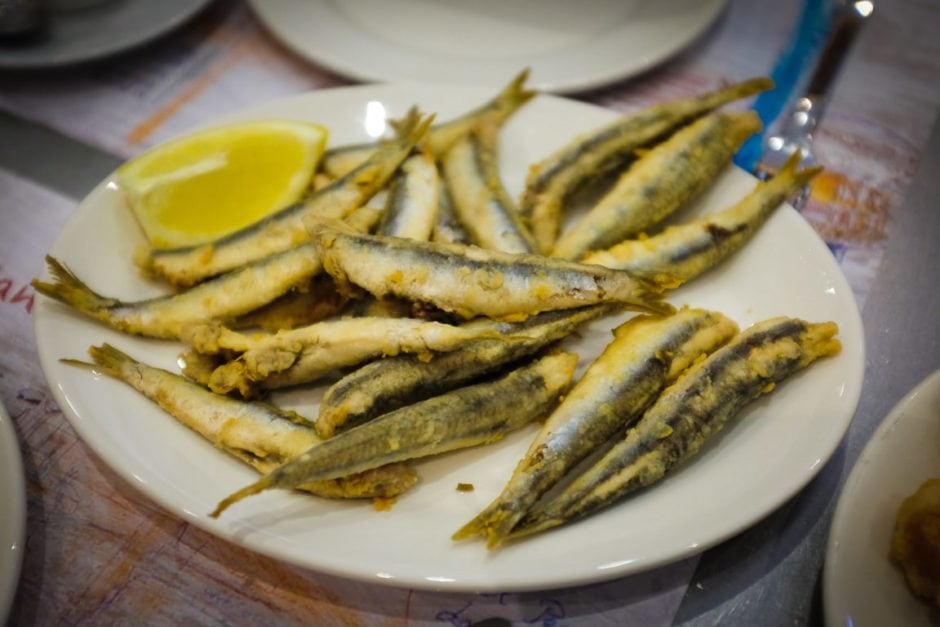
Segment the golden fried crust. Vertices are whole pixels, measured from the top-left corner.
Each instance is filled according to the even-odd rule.
[[[940,478],[933,478],[924,482],[915,493],[906,498],[900,506],[891,543],[890,556],[902,569],[913,593],[940,608]]]

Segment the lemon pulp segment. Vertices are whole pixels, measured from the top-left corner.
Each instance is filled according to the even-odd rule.
[[[325,147],[328,132],[320,125],[287,121],[265,121],[231,125],[199,132],[167,143],[139,156],[118,169],[116,178],[151,245],[160,248],[194,245],[210,241],[245,227],[296,201],[306,190]]]

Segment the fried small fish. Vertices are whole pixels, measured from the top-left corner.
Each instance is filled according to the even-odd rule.
[[[184,377],[139,362],[109,344],[88,349],[94,364],[66,358],[65,363],[95,370],[126,383],[155,403],[180,422],[205,438],[215,446],[264,474],[318,446],[321,442],[308,420],[296,413],[280,409],[267,403],[242,401],[213,393]],[[368,470],[360,474],[318,482],[306,482],[296,485],[300,489],[328,498],[387,498],[399,495],[416,483],[417,477],[409,467],[400,462]]]
[[[346,283],[358,286],[379,298],[390,295],[413,301],[428,303],[467,319],[478,315],[518,321],[543,311],[573,308],[606,302],[616,302],[630,308],[661,313],[673,312],[672,306],[662,301],[664,287],[645,280],[639,280],[626,272],[534,255],[504,253],[467,246],[417,242],[400,238],[361,235],[322,224],[313,232],[326,270],[341,285]]]
[[[311,242],[247,265],[180,292],[138,301],[124,301],[100,295],[87,286],[63,264],[51,256],[47,256],[46,260],[53,282],[34,280],[32,284],[39,293],[69,305],[78,311],[123,332],[157,338],[178,339],[186,326],[213,320],[227,321],[265,306],[293,289],[306,285],[323,269],[317,248]]]
[[[471,243],[471,237],[460,223],[455,214],[452,196],[445,180],[442,180],[440,199],[435,226],[432,232],[431,241],[438,243],[467,245]]]
[[[637,275],[662,281],[687,282],[720,263],[745,245],[776,209],[792,194],[805,185],[823,169],[818,166],[797,171],[801,155],[797,151],[771,179],[757,183],[749,194],[731,207],[708,214],[698,219],[668,227],[658,234],[646,238],[626,240],[608,249],[588,254],[582,259],[582,263],[595,264],[629,271]]]
[[[711,92],[685,99],[655,105],[621,117],[611,123],[576,138],[532,167],[526,181],[526,188],[520,203],[520,212],[524,222],[533,234],[540,252],[546,253],[552,249],[558,232],[565,203],[575,191],[628,161],[638,149],[646,147],[684,124],[725,104],[770,89],[774,84],[769,78],[755,78]]]
[[[617,444],[555,497],[531,510],[514,530],[512,536],[520,536],[544,530],[592,513],[620,499],[631,492],[659,481],[671,470],[696,454],[706,441],[720,431],[747,405],[764,394],[770,393],[777,384],[820,358],[837,354],[842,347],[835,337],[839,327],[833,322],[811,323],[799,319],[780,317],[756,323],[704,360],[694,365],[666,390]]]
[[[438,209],[440,205],[441,182],[436,163],[431,156],[423,152],[417,152],[404,161],[399,171],[391,180],[383,218],[378,229],[379,234],[425,241],[429,239],[436,222]]]
[[[698,359],[723,345],[737,332],[737,325],[720,313],[697,309],[683,309],[669,317],[640,316],[627,321],[614,330],[614,338],[547,420],[521,460],[500,495],[477,516],[453,535],[455,541],[483,534],[490,549],[500,544],[540,497],[557,484],[576,464],[601,447],[617,432],[634,421],[662,390]]]
[[[390,183],[384,209],[384,216],[376,234],[423,241],[429,240],[437,221],[442,184],[436,161],[425,152],[418,152],[407,159]],[[344,316],[366,317],[405,317],[409,315],[410,303],[397,299],[386,299],[378,300],[367,296],[353,301],[343,313]]]
[[[706,116],[687,126],[650,150],[621,175],[612,188],[583,216],[559,238],[552,250],[552,256],[574,260],[580,259],[589,251],[607,248],[626,238],[657,224],[707,188],[730,162],[733,155],[748,137],[761,128],[760,118],[752,111],[731,113],[717,112]]]
[[[329,387],[321,400],[315,425],[322,438],[333,437],[337,431],[348,429],[389,411],[450,390],[480,377],[499,371],[509,364],[530,356],[546,346],[571,334],[582,324],[616,310],[617,306],[595,305],[579,309],[547,312],[534,316],[521,323],[502,323],[486,319],[477,319],[465,324],[465,328],[490,328],[506,335],[520,336],[520,340],[510,342],[493,338],[474,340],[454,350],[439,354],[429,361],[411,353],[373,361],[350,373]]]
[[[442,167],[453,202],[456,217],[465,231],[470,235],[472,243],[488,249],[514,253],[534,253],[535,242],[522,222],[514,202],[504,187],[498,167],[498,124],[489,116],[483,118],[474,130],[459,140],[442,158]]]
[[[78,278],[61,262],[48,255],[46,260],[53,282],[34,280],[31,285],[40,293],[70,306],[82,313],[126,333],[166,339],[179,339],[184,328],[196,324],[203,324],[213,320],[227,322],[266,306],[290,292],[307,290],[314,278],[321,274],[322,266],[317,247],[310,242],[258,260],[180,292],[138,301],[123,301],[98,294]],[[353,231],[365,230],[379,219],[380,213],[369,209],[361,209],[354,212],[345,226]]]
[[[461,388],[394,411],[335,436],[224,499],[210,515],[216,517],[233,504],[246,497],[271,488],[291,488],[314,481],[333,479],[402,461],[497,441],[507,434],[547,414],[570,384],[577,362],[577,355],[558,352],[521,367],[497,379]]]
[[[341,368],[357,365],[370,359],[407,352],[424,354],[428,359],[434,352],[454,350],[472,340],[483,338],[504,338],[500,333],[491,329],[467,329],[442,323],[408,318],[360,317],[324,321],[272,334],[246,334],[237,332],[220,325],[202,325],[187,328],[182,339],[201,353],[213,354],[225,351],[240,353],[238,357],[216,368],[208,380],[208,385],[214,392],[223,393],[238,390],[244,397],[251,397],[258,389],[269,390],[314,381]]]

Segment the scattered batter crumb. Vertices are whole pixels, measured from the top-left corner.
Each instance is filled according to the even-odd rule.
[[[377,511],[386,511],[390,510],[395,503],[396,499],[392,497],[373,497],[373,508]]]
[[[471,483],[465,483],[459,482],[456,487],[457,491],[462,492],[472,492],[474,489],[474,485]]]

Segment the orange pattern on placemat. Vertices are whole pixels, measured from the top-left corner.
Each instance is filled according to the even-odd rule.
[[[883,241],[886,236],[886,226],[890,213],[891,199],[887,193],[862,181],[854,180],[839,172],[825,171],[811,183],[811,194],[802,212],[804,216],[826,242],[859,245]]]
[[[237,42],[229,53],[213,61],[206,71],[168,102],[138,124],[128,133],[127,140],[131,143],[137,145],[142,143],[161,126],[171,118],[185,105],[216,82],[220,76],[230,69],[245,52],[245,47]]]

